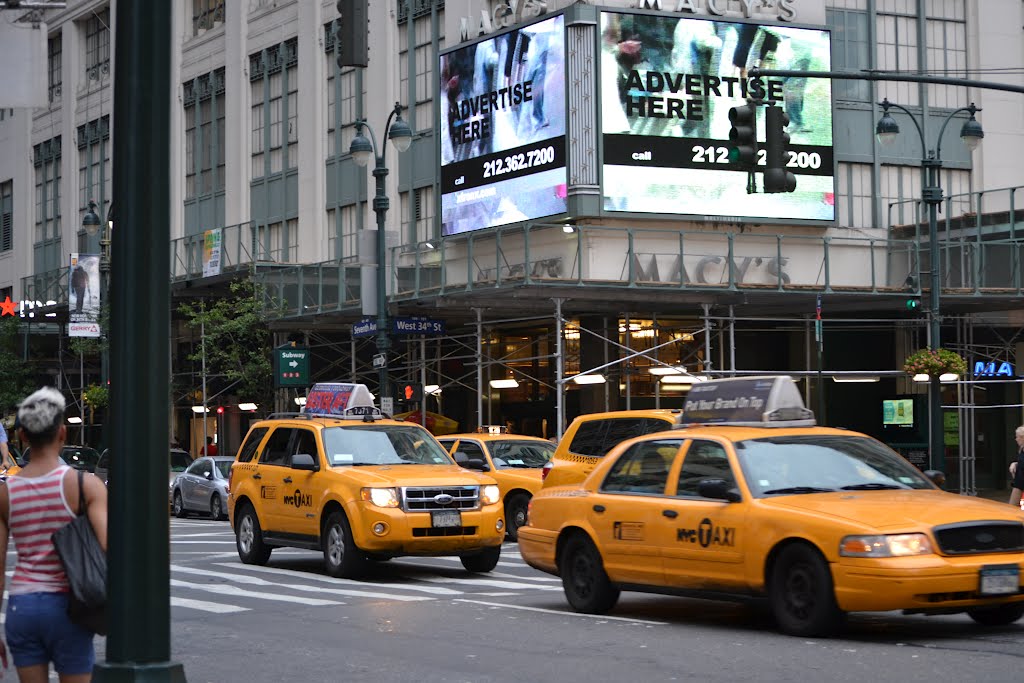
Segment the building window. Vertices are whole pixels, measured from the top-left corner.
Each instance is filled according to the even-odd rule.
[[[967,34],[965,18],[965,9],[963,0],[928,0],[926,7],[926,56],[928,73],[948,77],[970,78],[967,72]],[[945,85],[929,85],[929,103],[937,107],[955,109],[965,105],[969,100],[967,91],[964,87]]]
[[[259,253],[255,255],[257,260],[265,260],[280,263],[288,262],[297,255],[298,245],[298,218],[293,218],[283,221],[273,222],[258,228],[258,237]]]
[[[434,81],[434,71],[432,18],[428,12],[425,16],[414,19],[414,29],[415,105],[407,116],[407,121],[415,132],[430,130],[434,127],[432,98],[436,85]],[[408,30],[400,30],[399,35],[400,79],[399,94],[404,105],[408,105],[409,83]],[[443,12],[439,12],[439,26],[443,28]],[[443,41],[443,35],[438,37],[438,42]]]
[[[915,72],[919,71],[916,5],[917,0],[888,0],[878,12],[876,25],[877,45],[877,70]],[[886,98],[906,106],[915,106],[919,104],[918,91],[919,86],[915,83],[887,82],[879,82],[878,87],[879,98]]]
[[[415,189],[411,194],[412,199],[410,203],[410,192],[402,192],[400,196],[401,206],[401,226],[402,233],[405,237],[405,244],[414,245],[437,236],[434,227],[434,194],[432,185]]]
[[[193,0],[193,35],[199,35],[201,31],[212,29],[219,26],[223,23],[225,11],[224,0]]]
[[[60,247],[61,136],[57,136],[34,146],[36,216],[34,240],[35,253],[34,264],[36,273],[46,272],[61,266],[64,262]]]
[[[48,88],[49,102],[52,103],[61,100],[62,82],[62,35],[59,33],[48,38]]]
[[[214,194],[225,190],[225,69],[219,69],[211,73],[201,76],[185,84],[183,100],[185,112],[186,174],[186,199]]]
[[[8,252],[13,249],[13,180],[9,180],[0,184],[0,253]]]
[[[826,9],[826,23],[832,30],[832,68],[838,71],[857,71],[870,68],[869,55],[868,15],[866,12],[834,9]],[[870,89],[868,81],[836,80],[832,84],[835,99],[840,100],[865,102],[870,100]]]
[[[102,217],[106,215],[107,198],[112,186],[110,152],[109,117],[105,116],[78,127],[77,135],[77,145],[79,152],[79,172],[80,206],[87,207],[90,200],[95,201],[98,206],[97,212]]]
[[[98,12],[94,11],[85,23],[85,62],[86,74],[89,80],[98,80],[109,74],[110,62],[110,21],[109,8],[105,8]]]
[[[327,210],[328,252],[333,259],[344,259],[358,256],[358,237],[356,223],[356,215],[357,205],[349,205]]]
[[[355,134],[354,124],[357,110],[357,70],[352,67],[339,68],[337,64],[338,49],[339,45],[335,38],[336,22],[328,22],[324,27],[324,41],[327,64],[327,82],[326,113],[327,133],[326,148],[329,154],[340,156],[348,154],[349,147]]]
[[[297,167],[298,157],[297,140],[298,136],[297,123],[298,68],[297,39],[292,39],[250,56],[250,71],[252,111],[252,178],[259,178]]]

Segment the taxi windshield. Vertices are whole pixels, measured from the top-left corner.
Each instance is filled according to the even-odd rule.
[[[804,435],[773,437],[740,441],[734,445],[747,484],[755,497],[841,491],[857,491],[911,489],[933,489],[934,485],[909,463],[879,442],[866,437]]]
[[[555,448],[553,444],[547,442],[527,440],[504,440],[500,441],[493,441],[488,444],[494,464],[497,469],[524,468],[541,468],[552,458]]]
[[[322,436],[326,456],[332,467],[345,466],[394,465],[413,464],[453,464],[452,460],[439,444],[426,432],[418,428],[400,425],[370,425],[325,427]]]

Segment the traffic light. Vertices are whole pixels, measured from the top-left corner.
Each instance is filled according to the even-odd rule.
[[[730,108],[728,116],[732,126],[729,133],[729,139],[732,145],[728,153],[728,161],[743,170],[753,172],[757,164],[758,144],[756,130],[756,107],[752,104],[747,104],[742,106]]]
[[[778,193],[795,191],[797,184],[795,175],[787,170],[787,164],[789,156],[788,148],[790,137],[785,129],[789,122],[789,118],[780,107],[772,105],[766,108],[765,144],[766,150],[766,168],[764,172],[763,189],[764,193]]]
[[[224,406],[219,406],[216,408],[216,412],[219,416],[220,415],[224,414],[225,411]]]
[[[337,62],[339,67],[366,67],[368,63],[368,39],[369,35],[368,18],[368,0],[338,0],[337,7],[340,16],[337,22],[337,30],[335,34]]]
[[[919,298],[915,297],[911,297],[905,301],[906,313],[913,315],[919,314],[921,311],[921,303]]]
[[[419,383],[407,382],[398,384],[397,389],[398,399],[413,403],[418,403],[422,401],[423,397],[423,385]]]

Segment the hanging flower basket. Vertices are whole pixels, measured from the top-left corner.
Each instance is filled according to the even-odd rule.
[[[954,374],[963,377],[967,372],[967,365],[965,361],[958,353],[945,349],[932,349],[928,348],[919,350],[906,357],[903,367],[903,371],[911,375],[923,374],[931,376],[940,376],[944,374]]]
[[[109,393],[106,387],[91,385],[83,391],[83,399],[86,404],[93,409],[107,407],[109,399]]]

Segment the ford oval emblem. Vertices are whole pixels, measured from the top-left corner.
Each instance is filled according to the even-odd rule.
[[[433,497],[434,502],[441,506],[445,506],[450,504],[454,501],[454,497],[449,494],[439,494]]]
[[[986,532],[982,532],[977,534],[975,538],[978,543],[985,545],[991,544],[995,539],[994,535],[990,533]]]

